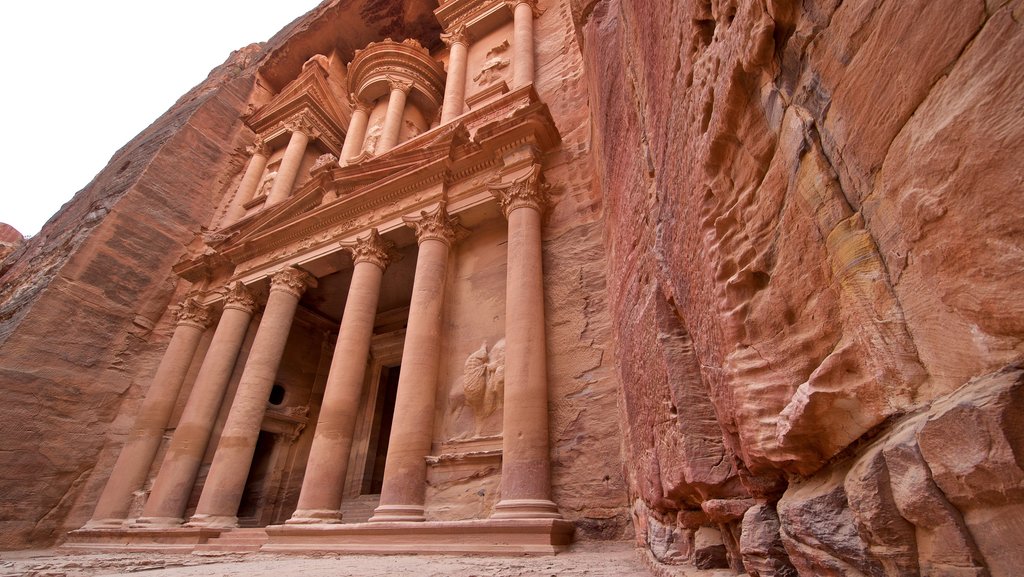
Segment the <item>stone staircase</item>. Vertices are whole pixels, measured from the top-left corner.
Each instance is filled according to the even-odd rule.
[[[346,524],[359,523],[364,523],[371,517],[374,511],[379,504],[380,498],[380,494],[365,494],[357,497],[344,499],[341,508],[342,518],[342,522]]]
[[[268,536],[264,528],[236,528],[225,532],[203,544],[196,545],[193,550],[193,554],[201,555],[208,554],[238,553],[259,551],[260,547],[268,541]]]

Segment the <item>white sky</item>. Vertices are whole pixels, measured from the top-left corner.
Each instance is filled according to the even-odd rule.
[[[27,236],[36,234],[44,222],[105,166],[113,153],[144,129],[235,50],[254,42],[266,41],[289,22],[316,6],[320,0],[21,0],[5,3],[0,23],[0,53],[4,56],[0,84],[0,111],[3,115],[0,157],[4,168],[0,180],[0,222],[8,223]]]

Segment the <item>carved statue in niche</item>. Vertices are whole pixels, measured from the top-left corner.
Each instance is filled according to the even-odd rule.
[[[508,50],[510,45],[507,39],[502,42],[488,51],[478,73],[473,77],[473,81],[482,86],[488,85],[502,78],[503,74],[501,71],[510,65],[510,59],[502,55]]]
[[[383,128],[382,124],[379,123],[374,125],[367,131],[364,143],[363,152],[373,155],[375,152],[377,144],[381,136]]]
[[[263,176],[256,193],[255,198],[263,197],[269,194],[277,175],[277,171],[271,171]]]
[[[404,123],[406,131],[409,139],[414,138],[423,132],[417,125],[410,121],[406,120],[405,119]]]
[[[474,437],[480,437],[484,432],[487,419],[502,405],[504,386],[505,352],[505,341],[501,338],[488,353],[486,341],[477,351],[470,354],[464,365],[463,383],[464,405],[472,409],[474,420]],[[460,408],[457,404],[456,409]]]

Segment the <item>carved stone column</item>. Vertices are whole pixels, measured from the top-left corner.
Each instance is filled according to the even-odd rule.
[[[513,89],[529,84],[534,81],[535,68],[534,59],[535,55],[534,36],[534,17],[536,0],[512,0],[514,13],[513,50]]]
[[[181,522],[231,376],[252,317],[257,307],[255,300],[242,283],[236,282],[229,287],[222,314],[207,352],[146,503],[141,517],[137,521],[138,525],[174,526]]]
[[[441,39],[450,47],[448,69],[440,122],[442,125],[461,115],[464,111],[465,93],[465,87],[468,57],[468,40],[465,26],[460,26],[449,33],[441,35]]]
[[[358,156],[363,146],[365,139],[371,105],[360,100],[355,94],[350,94],[350,101],[352,108],[352,114],[339,159],[339,163],[344,167],[350,158]]]
[[[386,152],[398,144],[404,113],[407,96],[412,86],[412,82],[390,77],[389,78],[391,90],[380,139],[375,150],[378,155]]]
[[[244,205],[252,199],[258,187],[269,158],[269,150],[267,145],[259,138],[246,150],[252,155],[242,179],[237,192],[227,212],[225,219],[225,226],[232,224],[244,216],[246,211]]]
[[[237,526],[237,514],[270,392],[274,383],[298,302],[307,287],[316,285],[316,279],[300,269],[288,267],[273,276],[267,304],[245,366],[194,516],[190,519],[189,526],[226,527]]]
[[[424,521],[426,473],[426,456],[430,453],[433,431],[435,400],[439,366],[442,323],[442,307],[449,251],[459,231],[458,218],[448,216],[443,201],[435,210],[415,218],[406,217],[405,222],[416,230],[419,246],[392,428],[386,460],[380,504],[370,521]]]
[[[126,519],[131,502],[132,493],[143,486],[160,445],[181,388],[202,336],[211,323],[210,310],[191,297],[187,297],[176,312],[177,322],[176,328],[136,418],[128,438],[117,459],[87,527],[120,526]]]
[[[508,222],[506,309],[506,355],[503,424],[503,439],[501,499],[496,505],[492,518],[560,518],[556,505],[551,501],[545,330],[541,234],[541,216],[546,204],[546,195],[540,181],[540,165],[534,165],[528,174],[508,184],[491,186],[492,191],[498,198]]]
[[[344,247],[352,253],[355,265],[316,429],[296,510],[287,523],[337,523],[341,521],[340,508],[370,347],[383,273],[393,257],[394,244],[380,237],[376,229],[372,229],[369,236]]]
[[[296,180],[309,140],[317,135],[306,119],[301,118],[290,123],[288,127],[291,131],[291,136],[280,165],[277,176],[265,202],[265,206],[270,206],[279,203],[290,196]]]

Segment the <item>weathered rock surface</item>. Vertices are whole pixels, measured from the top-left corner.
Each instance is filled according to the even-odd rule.
[[[618,368],[622,383],[628,472],[636,517],[646,514],[661,523],[676,513],[676,531],[709,524],[731,533],[719,499],[758,498],[739,530],[739,549],[749,574],[851,575],[980,574],[1013,575],[1024,538],[1012,520],[1024,502],[1016,492],[1016,440],[1020,427],[1011,366],[1024,350],[1019,284],[1024,278],[1020,149],[1024,139],[1024,1],[754,1],[573,0],[572,5],[586,63],[597,142],[595,154],[605,196],[609,288]],[[699,507],[712,519],[698,520],[690,512]]]

